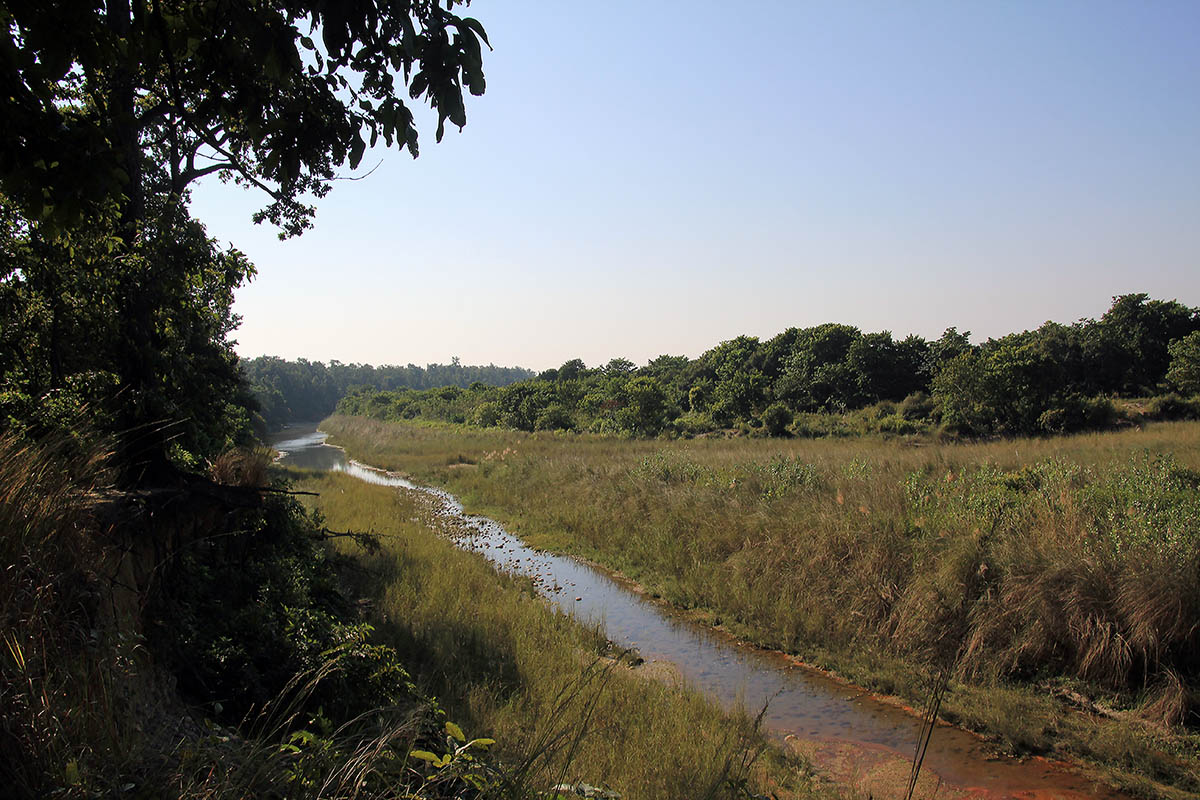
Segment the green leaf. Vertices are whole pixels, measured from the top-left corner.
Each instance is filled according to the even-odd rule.
[[[453,722],[447,721],[445,724],[445,729],[447,733],[459,742],[465,742],[466,738],[463,732],[459,726]]]
[[[440,761],[440,757],[428,751],[420,750],[412,750],[409,755],[413,758],[431,763],[436,764]]]
[[[482,25],[476,18],[467,17],[462,19],[462,23],[468,28],[476,33],[491,50],[491,46],[486,33]]]
[[[365,152],[366,144],[361,135],[356,134],[355,140],[351,145],[349,157],[349,164],[352,169],[357,168]]]

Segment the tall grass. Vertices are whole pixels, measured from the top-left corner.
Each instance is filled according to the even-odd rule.
[[[362,568],[354,588],[370,606],[379,639],[397,648],[425,690],[438,696],[450,715],[481,735],[496,739],[502,761],[518,765],[535,787],[581,781],[611,787],[629,798],[741,797],[746,789],[771,790],[783,796],[810,796],[812,788],[790,789],[788,783],[798,780],[796,766],[754,756],[765,744],[752,719],[743,714],[728,715],[683,687],[644,679],[604,655],[608,645],[599,633],[548,607],[529,580],[498,574],[482,556],[460,550],[446,538],[430,535],[430,510],[422,496],[365,484],[340,474],[310,476],[301,486],[321,493],[315,503],[333,529],[373,532],[383,547],[370,553],[351,539],[336,539],[338,549]]]
[[[677,606],[698,609],[760,644],[825,659],[850,668],[893,661],[917,666],[955,659],[959,686],[1072,686],[1127,711],[1121,735],[1031,725],[1028,715],[947,698],[951,714],[1001,734],[1017,749],[1069,748],[1130,770],[1152,772],[1198,791],[1196,753],[1177,761],[1200,721],[1200,424],[1166,423],[1139,430],[1058,438],[915,446],[873,439],[787,442],[741,439],[638,441],[391,424],[336,416],[322,425],[356,457],[447,486],[472,508],[499,516],[534,544],[575,552],[625,572]],[[877,677],[885,690],[912,692],[903,667]],[[1019,692],[1006,701],[1014,710],[1024,703]],[[981,697],[959,687],[958,697]]]
[[[132,537],[149,535],[150,529],[126,513],[128,497],[111,490],[105,452],[80,455],[76,446],[37,445],[0,435],[0,747],[0,795],[6,798],[177,797],[186,800],[237,798],[498,798],[529,799],[536,794],[535,780],[552,767],[571,763],[561,742],[580,730],[569,684],[564,684],[552,737],[544,742],[542,762],[506,764],[487,754],[487,742],[467,739],[429,699],[347,713],[351,700],[340,692],[347,675],[366,675],[395,666],[382,647],[347,642],[325,653],[317,668],[295,675],[278,697],[250,712],[240,726],[222,727],[204,718],[218,710],[211,701],[202,708],[188,707],[161,666],[163,653],[149,653],[138,608],[149,588],[127,584]],[[259,484],[263,476],[257,453],[224,458],[213,471],[231,482]],[[760,742],[748,724],[725,749],[714,747],[713,757],[745,753]],[[427,685],[449,685],[462,679],[449,652],[431,675]],[[430,617],[421,635],[450,644],[463,641]],[[736,780],[746,772],[733,762],[707,770],[705,777]],[[346,708],[318,707],[321,698]],[[728,780],[714,796],[730,795]],[[444,623],[460,630],[463,622],[447,619]]]

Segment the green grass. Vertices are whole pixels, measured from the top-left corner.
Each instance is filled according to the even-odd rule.
[[[946,706],[948,716],[993,735],[1013,751],[1068,754],[1098,762],[1143,793],[1158,783],[1200,792],[1200,739],[1196,732],[1200,661],[1200,496],[1200,423],[1165,423],[1113,433],[961,444],[891,442],[878,439],[820,440],[711,439],[652,441],[386,423],[361,418],[333,417],[322,427],[361,460],[450,488],[473,510],[495,516],[532,544],[586,556],[636,579],[653,593],[762,645],[789,651],[833,667],[882,690],[917,700],[927,665],[954,658],[957,678]],[[1069,689],[1095,698],[1119,712],[1120,720],[1095,719],[1069,711],[1050,692]]]
[[[603,636],[549,607],[528,580],[498,574],[482,556],[464,551],[430,530],[427,505],[418,494],[369,485],[340,474],[308,475],[299,487],[321,493],[312,502],[333,530],[369,531],[379,537],[381,551],[367,552],[351,539],[336,539],[337,550],[352,560],[352,591],[368,602],[377,640],[398,648],[401,658],[425,691],[437,696],[448,714],[472,734],[497,739],[497,754],[506,764],[525,765],[532,785],[546,787],[564,781],[607,785],[630,798],[737,797],[746,789],[795,797],[812,796],[804,766],[770,750],[753,759],[767,744],[747,714],[727,714],[696,693],[671,683],[652,680],[601,656],[608,651]]]

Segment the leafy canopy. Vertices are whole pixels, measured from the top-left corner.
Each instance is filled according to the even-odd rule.
[[[357,168],[368,146],[383,141],[418,155],[418,133],[404,96],[428,103],[438,114],[437,137],[440,141],[447,120],[461,128],[466,122],[462,89],[479,96],[485,89],[480,46],[488,41],[479,21],[453,13],[462,0],[283,0],[265,4],[220,0],[64,0],[52,2],[0,2],[0,138],[0,188],[34,219],[73,225],[108,199],[122,197],[126,221],[140,217],[143,163],[150,160],[162,165],[177,196],[194,179],[213,173],[266,191],[271,201],[255,217],[279,225],[282,236],[297,235],[312,224],[313,207],[306,200],[324,196],[339,167]]]

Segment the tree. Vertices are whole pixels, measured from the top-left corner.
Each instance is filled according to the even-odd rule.
[[[861,336],[859,329],[848,325],[828,323],[800,331],[796,337],[794,353],[786,360],[784,370],[776,386],[776,396],[789,402],[799,409],[808,411],[839,410],[860,405],[862,400],[860,373],[847,362],[851,347]]]
[[[970,331],[959,333],[956,327],[950,327],[945,330],[940,338],[929,343],[923,369],[926,380],[932,380],[945,365],[964,353],[972,351],[973,347],[970,343]]]
[[[164,394],[163,369],[174,368],[173,384],[195,390],[213,381],[186,372],[203,366],[193,358],[164,363],[165,338],[179,333],[169,321],[174,309],[205,301],[194,294],[230,295],[252,270],[233,254],[217,259],[213,246],[186,211],[187,186],[210,173],[264,191],[270,200],[254,219],[274,223],[286,238],[311,226],[314,200],[325,195],[342,167],[357,168],[368,146],[380,141],[417,155],[418,133],[404,95],[428,103],[438,114],[437,139],[447,122],[465,125],[464,91],[483,93],[481,48],[487,37],[478,21],[452,13],[459,0],[360,0],[350,3],[281,0],[272,4],[221,3],[196,0],[110,0],[105,3],[64,0],[54,3],[0,2],[0,138],[0,189],[19,218],[15,247],[57,248],[55,281],[80,284],[88,274],[106,275],[121,287],[110,296],[112,328],[88,350],[124,397],[111,429],[126,432],[122,456],[162,461],[170,429],[186,410]],[[235,319],[184,332],[194,347],[205,334],[222,355],[204,369],[230,359],[227,336]],[[51,326],[44,338],[51,365],[62,360],[61,314],[29,307]],[[86,259],[75,258],[84,240],[105,249]],[[217,406],[230,397],[227,392],[193,398],[211,397]],[[201,288],[193,278],[207,275]]]
[[[663,430],[667,422],[667,405],[665,396],[655,379],[647,376],[639,376],[633,378],[618,389],[617,395],[621,404],[614,414],[617,425],[622,429],[638,435],[647,436],[655,435]]]
[[[568,381],[577,379],[584,376],[587,372],[587,368],[583,360],[577,358],[566,361],[562,366],[557,369],[557,381]]]
[[[848,365],[858,373],[863,398],[868,402],[883,400],[898,401],[925,386],[919,372],[927,353],[927,345],[921,337],[910,336],[899,342],[894,341],[890,332],[884,331],[879,333],[863,334],[850,345],[846,358]]]
[[[1171,360],[1166,379],[1175,389],[1186,394],[1200,394],[1200,330],[1171,342],[1168,347]]]
[[[606,376],[615,377],[629,375],[634,371],[635,367],[634,362],[622,357],[615,357],[608,362],[603,369]]]
[[[248,436],[247,398],[229,338],[238,320],[232,313],[233,291],[253,270],[237,250],[220,250],[198,223],[185,217],[171,218],[179,209],[155,208],[142,245],[114,262],[117,234],[115,228],[96,225],[49,238],[0,198],[0,254],[0,412],[9,427],[33,436],[74,431],[86,414],[90,428],[102,433],[120,430],[131,408],[138,419],[162,427],[126,429],[130,440],[155,439],[188,459],[224,449]],[[136,293],[152,311],[142,341],[131,341],[124,335],[123,300]],[[122,382],[121,367],[134,347],[147,362],[149,381],[138,387]]]
[[[1200,329],[1200,309],[1190,308],[1175,301],[1152,300],[1144,293],[1115,296],[1112,306],[1090,332],[1091,340],[1087,345],[1093,372],[1102,377],[1101,391],[1135,394],[1153,392],[1164,378],[1170,364],[1169,343]]]
[[[764,405],[768,382],[757,365],[760,344],[758,338],[744,335],[722,343],[703,354],[700,359],[706,372],[714,378],[714,386],[710,400],[714,419],[722,426],[730,425],[737,420],[747,420]]]
[[[105,4],[80,0],[51,3],[7,2],[0,4],[6,35],[1,36],[0,130],[6,145],[0,156],[0,184],[34,218],[80,223],[83,214],[117,198],[126,225],[139,221],[144,208],[142,175],[148,162],[160,163],[169,178],[169,193],[177,197],[195,179],[215,172],[266,191],[272,201],[257,215],[292,236],[310,225],[313,209],[303,198],[324,196],[339,167],[357,168],[368,144],[382,141],[418,153],[418,132],[401,90],[438,111],[437,139],[441,139],[446,121],[465,126],[464,87],[475,95],[485,91],[480,44],[488,42],[480,22],[452,13],[456,0],[368,0],[337,4],[316,0],[284,0],[273,4],[218,3],[195,0],[109,0]]]

